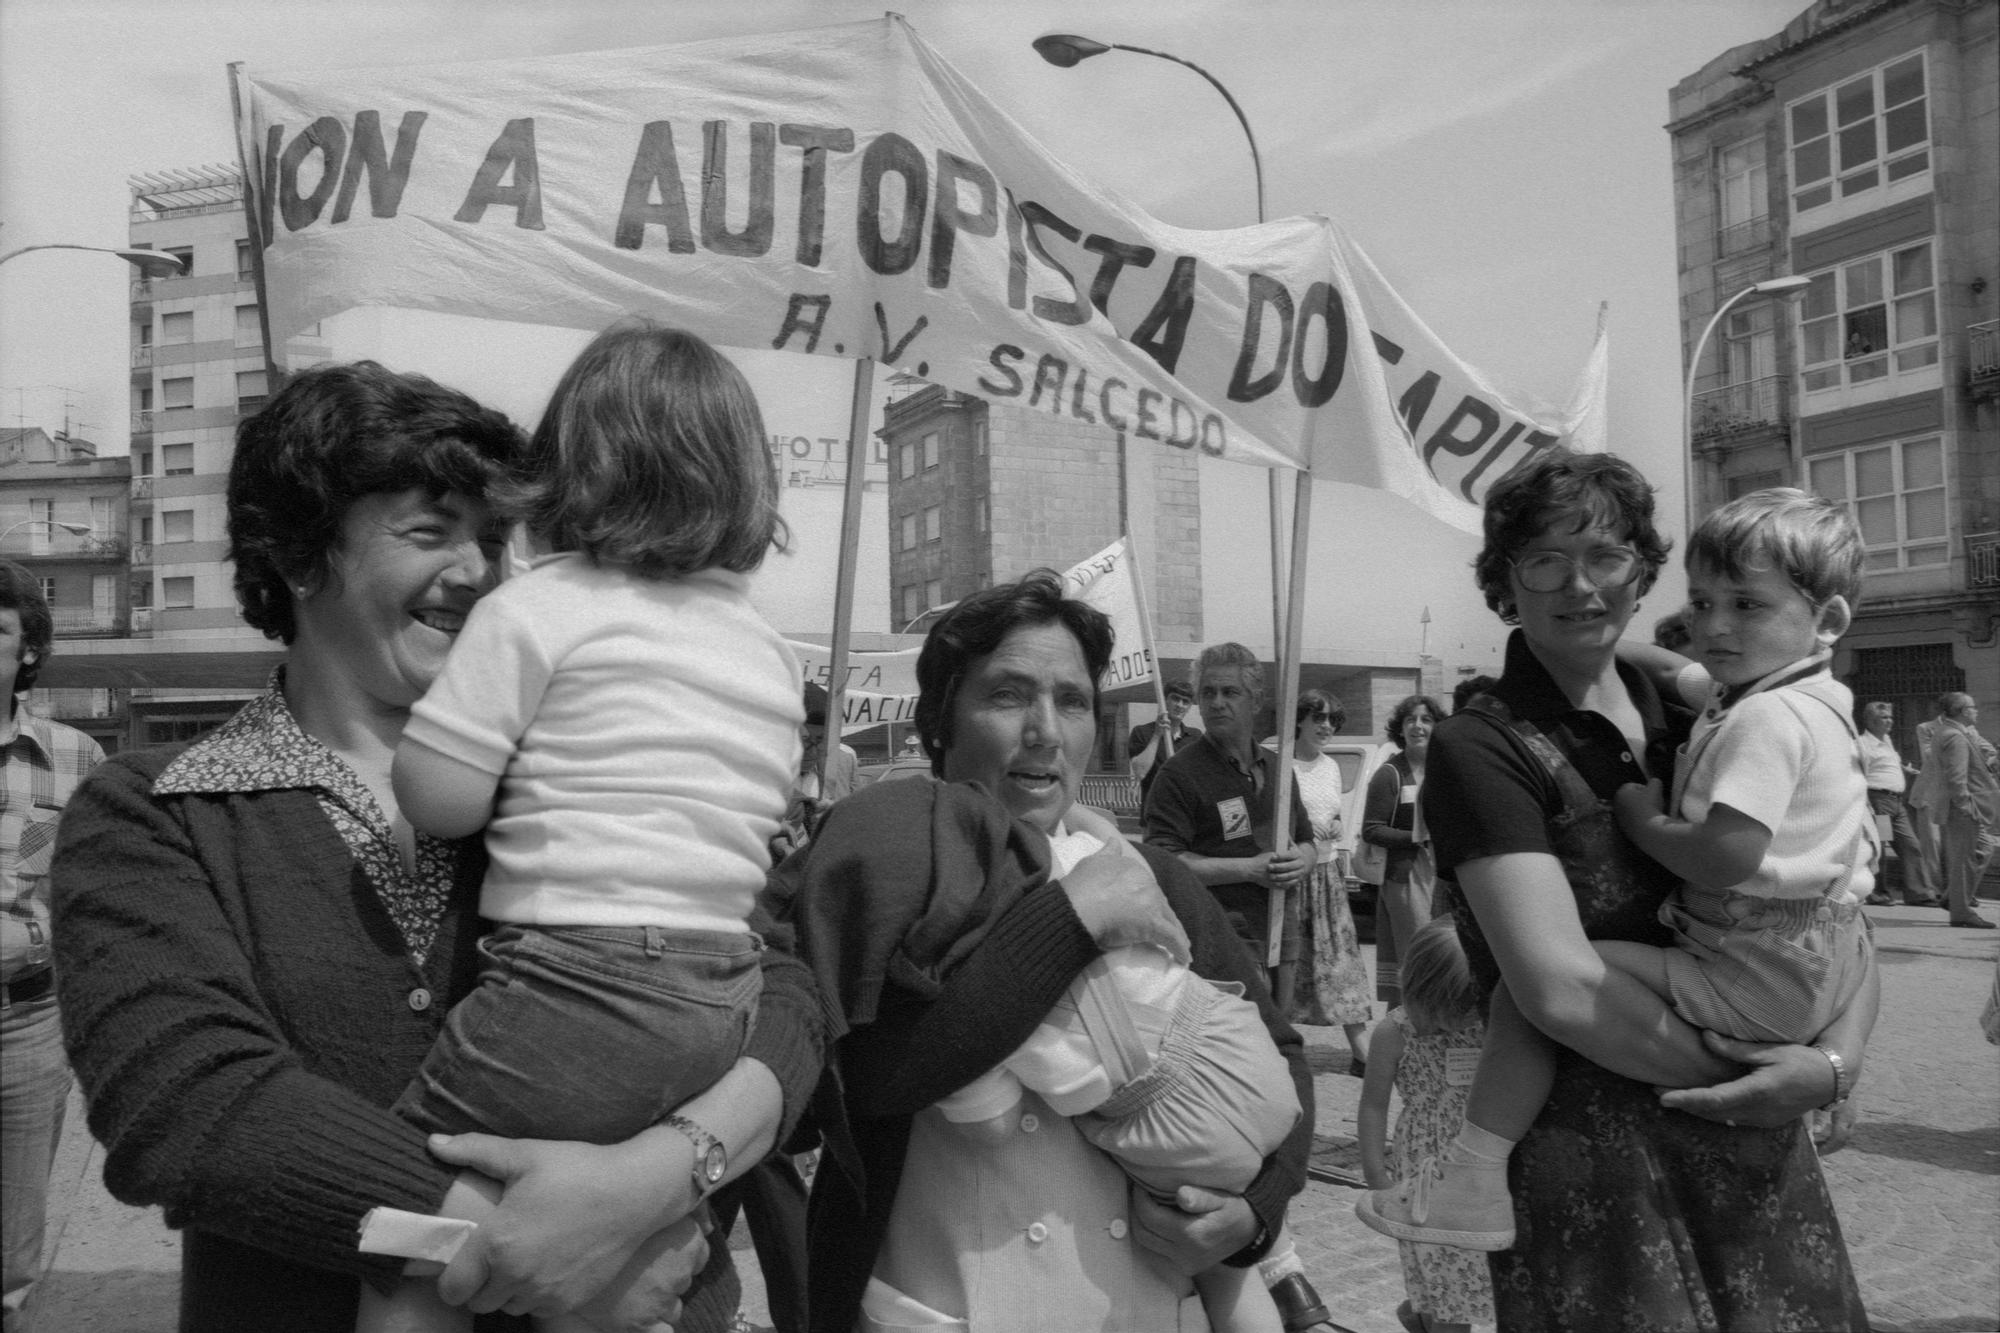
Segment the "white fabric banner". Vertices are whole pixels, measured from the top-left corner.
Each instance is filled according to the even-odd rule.
[[[885,652],[848,651],[841,728],[844,735],[886,722],[913,722],[918,690],[915,667],[920,648]],[[831,689],[831,648],[821,645],[787,640],[803,667],[803,679]]]
[[[1491,384],[1443,347],[1332,220],[1301,216],[1230,231],[1187,231],[1159,221],[1056,160],[893,14],[876,21],[683,45],[486,62],[283,74],[232,69],[272,346],[347,308],[385,305],[595,330],[634,313],[687,327],[720,344],[877,359],[958,390],[1118,430],[1161,445],[1390,491],[1459,526],[1476,529],[1483,488],[1537,450],[1564,438],[1563,412]]]
[[[1063,572],[1067,595],[1087,603],[1109,617],[1115,634],[1113,656],[1099,687],[1108,690],[1152,683],[1157,668],[1152,646],[1145,633],[1133,577],[1129,538],[1123,535],[1106,548]]]

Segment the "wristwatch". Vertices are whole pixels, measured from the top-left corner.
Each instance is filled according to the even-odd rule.
[[[666,1117],[662,1123],[679,1131],[689,1139],[695,1150],[691,1173],[695,1199],[700,1200],[720,1183],[727,1170],[728,1158],[726,1149],[720,1140],[697,1123],[681,1115],[675,1114]]]
[[[1847,1100],[1853,1090],[1853,1079],[1844,1059],[1837,1051],[1826,1045],[1818,1045],[1813,1048],[1826,1057],[1831,1065],[1835,1076],[1835,1093],[1831,1100],[1818,1109],[1831,1110]]]

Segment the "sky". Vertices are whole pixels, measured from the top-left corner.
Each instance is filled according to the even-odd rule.
[[[1494,381],[1563,402],[1590,348],[1600,302],[1610,303],[1610,446],[1646,472],[1679,528],[1681,382],[1667,105],[1669,88],[1728,47],[1777,32],[1805,0],[1070,0],[906,0],[900,11],[918,33],[1058,157],[1170,224],[1217,229],[1255,220],[1254,180],[1241,127],[1203,80],[1164,61],[1114,51],[1067,71],[1044,64],[1028,44],[1050,30],[1152,48],[1198,62],[1232,91],[1257,135],[1270,216],[1321,213],[1336,219],[1447,346]],[[49,241],[122,246],[132,173],[236,161],[225,64],[241,60],[254,72],[487,59],[685,41],[880,17],[881,6],[834,0],[0,0],[0,252]],[[127,269],[107,256],[55,252],[24,256],[0,268],[0,425],[70,426],[114,454],[127,448]],[[1317,616],[1308,639],[1345,636],[1376,651],[1464,650],[1466,661],[1493,657],[1498,630],[1462,575],[1468,542],[1396,501],[1324,486],[1314,513],[1314,570],[1326,550],[1331,586],[1355,591]],[[1205,580],[1255,589],[1269,579],[1264,558],[1219,537],[1262,525],[1264,478],[1256,469],[1212,463],[1204,467]],[[1212,610],[1206,637],[1270,638],[1268,610],[1248,595]],[[1679,600],[1671,577],[1653,597],[1659,614]],[[802,434],[820,431],[804,404],[789,408]],[[1421,549],[1384,567],[1384,541]],[[1420,630],[1416,606],[1430,606],[1434,623]]]

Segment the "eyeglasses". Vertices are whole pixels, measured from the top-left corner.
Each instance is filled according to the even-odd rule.
[[[1626,546],[1600,547],[1588,553],[1581,562],[1558,552],[1541,552],[1511,563],[1523,589],[1540,594],[1561,591],[1571,583],[1577,570],[1581,568],[1587,581],[1598,590],[1622,588],[1634,582],[1641,574],[1644,565],[1637,552]]]

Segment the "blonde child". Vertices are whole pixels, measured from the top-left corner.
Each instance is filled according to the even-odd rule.
[[[413,711],[394,760],[395,795],[414,826],[442,837],[484,832],[490,861],[479,910],[490,921],[479,987],[451,1011],[436,1045],[396,1109],[434,1132],[615,1142],[663,1122],[691,1139],[697,1199],[725,1173],[721,1146],[709,1129],[670,1112],[717,1080],[736,1061],[755,1015],[761,943],[747,925],[800,758],[801,670],[788,646],[749,603],[746,578],[782,533],[760,411],[742,374],[698,336],[635,321],[601,333],[563,374],[530,447],[522,511],[546,555],[476,604],[442,673]],[[469,1315],[442,1305],[429,1282],[408,1281],[388,1300],[364,1296],[362,1330],[469,1328]]]
[[[1485,1033],[1476,990],[1452,920],[1440,917],[1418,929],[1402,964],[1402,1003],[1377,1027],[1357,1113],[1357,1132],[1364,1178],[1371,1188],[1386,1188],[1425,1159],[1443,1152],[1459,1130]],[[1461,1248],[1401,1241],[1399,1245],[1407,1298],[1396,1311],[1410,1333],[1466,1333],[1472,1324],[1494,1321],[1490,1276],[1484,1256]],[[1391,1147],[1386,1130],[1392,1088],[1403,1101]]]
[[[1086,967],[1048,1016],[1006,1062],[937,1103],[943,1116],[971,1133],[1006,1133],[1025,1089],[1033,1090],[1155,1197],[1172,1200],[1182,1185],[1241,1194],[1302,1113],[1287,1067],[1254,1003],[1195,974],[1186,965],[1186,951],[1128,944],[1108,951]],[[1282,1273],[1218,1265],[1194,1278],[1214,1333],[1279,1333],[1280,1315],[1264,1284]],[[1070,807],[1067,834],[1052,844],[1053,879],[1065,875],[1086,856],[1108,848],[1125,858],[1136,892],[1153,893],[1151,871],[1110,820],[1082,806]],[[1281,1234],[1265,1263],[1297,1262],[1289,1237]]]
[[[1714,689],[1674,767],[1674,790],[1664,812],[1659,778],[1621,788],[1614,802],[1620,827],[1639,848],[1683,880],[1659,911],[1676,947],[1607,940],[1594,946],[1606,966],[1647,986],[1689,1024],[1747,1041],[1810,1044],[1856,998],[1874,965],[1872,942],[1861,908],[1873,885],[1878,851],[1850,694],[1830,673],[1831,649],[1850,623],[1862,580],[1863,547],[1854,523],[1841,507],[1793,488],[1773,488],[1742,497],[1709,514],[1691,535],[1687,555],[1691,647]],[[1546,1101],[1554,1075],[1554,1048],[1519,1014],[1503,985],[1491,998],[1489,1035],[1461,1131],[1443,1155],[1356,1204],[1364,1223],[1399,1238],[1497,1251],[1512,1246],[1515,1225],[1506,1176],[1507,1159]],[[1832,1067],[1835,1106],[1854,1082],[1838,1053],[1821,1046]]]

